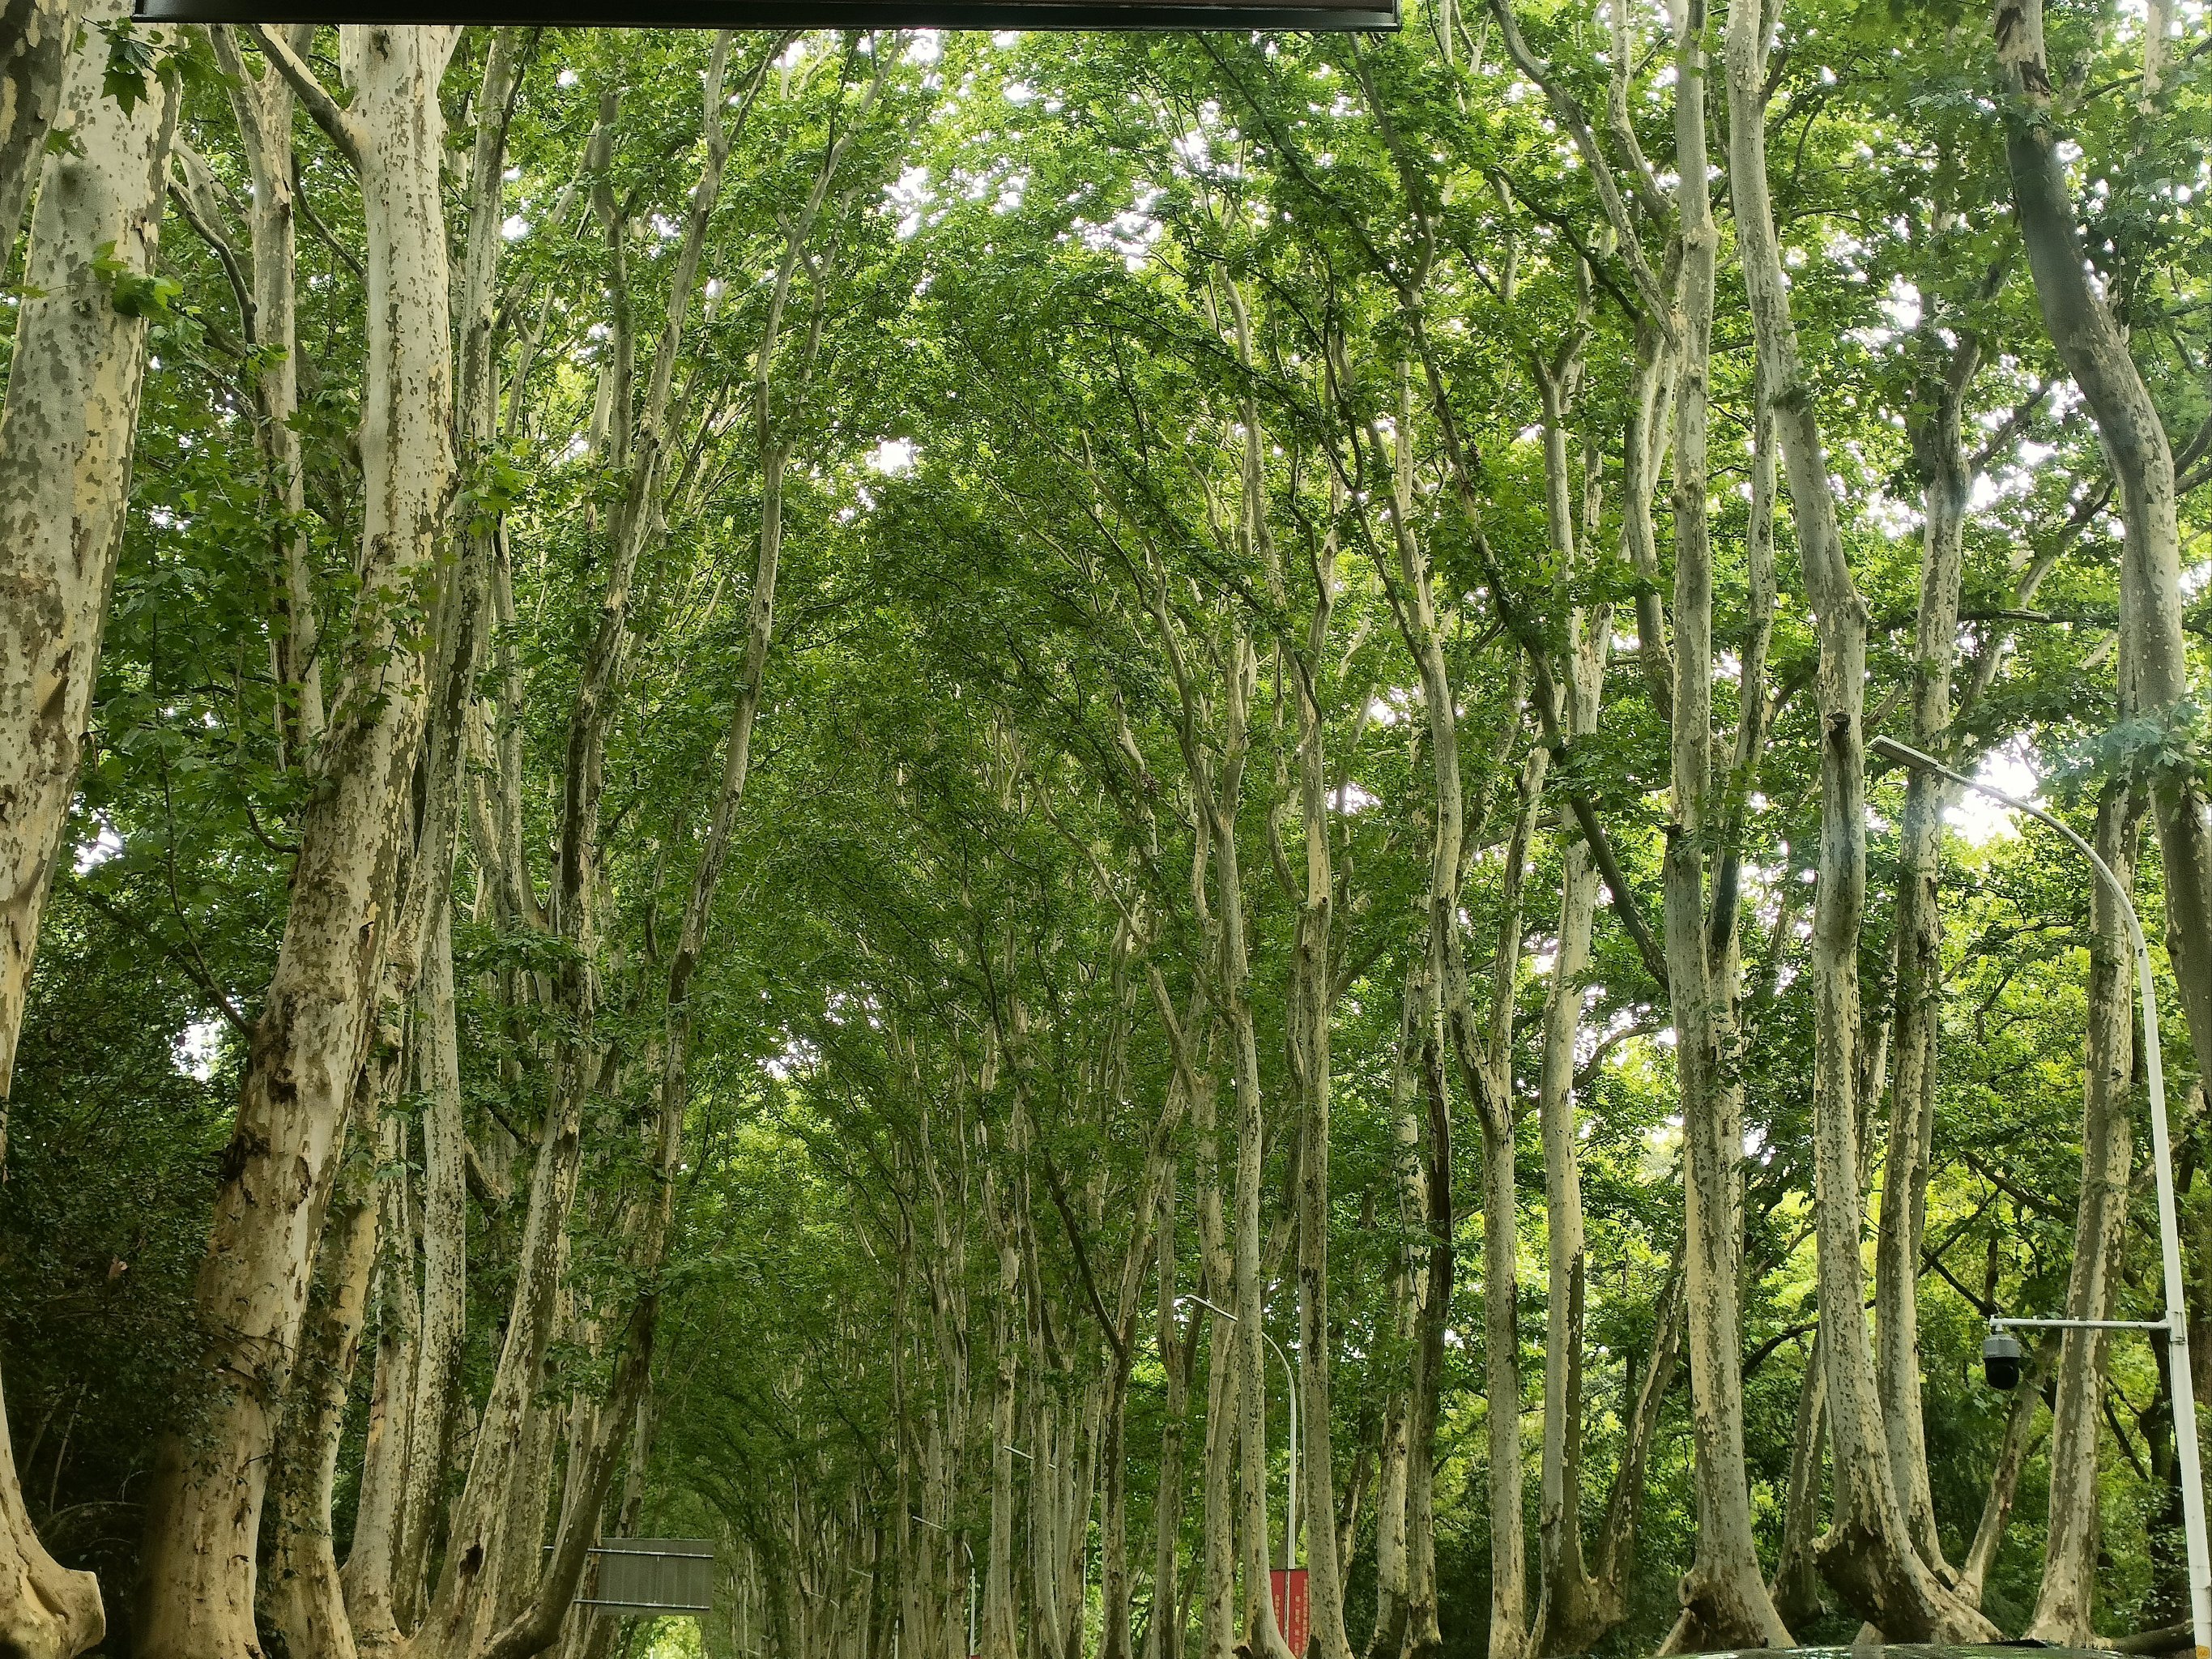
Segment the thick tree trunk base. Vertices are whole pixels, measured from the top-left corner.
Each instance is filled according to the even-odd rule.
[[[1908,1545],[1902,1550],[1892,1548],[1893,1540],[1881,1528],[1840,1514],[1815,1547],[1815,1559],[1822,1577],[1847,1607],[1893,1642],[1985,1643],[1999,1639],[1994,1624],[1937,1580]]]
[[[104,1610],[97,1582],[93,1573],[64,1569],[53,1560],[36,1537],[22,1500],[3,1419],[0,1417],[0,1652],[13,1659],[70,1659],[100,1642],[106,1629]]]
[[[1753,1577],[1747,1584],[1738,1572],[1716,1572],[1700,1564],[1684,1575],[1680,1590],[1683,1611],[1657,1652],[1667,1655],[1792,1646],[1792,1638],[1775,1613],[1763,1582]]]
[[[1623,1622],[1626,1610],[1615,1588],[1590,1577],[1580,1560],[1571,1555],[1546,1582],[1534,1628],[1528,1650],[1532,1659],[1565,1659],[1568,1656],[1587,1653]]]
[[[1401,1650],[1401,1659],[1442,1659],[1443,1649],[1440,1631],[1433,1606],[1409,1606]],[[1425,1609],[1426,1618],[1421,1617]]]

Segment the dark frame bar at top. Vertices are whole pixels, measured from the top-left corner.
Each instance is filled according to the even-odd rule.
[[[1296,0],[1207,0],[1201,3],[1176,3],[1176,0],[136,0],[135,18],[149,22],[459,24],[720,28],[908,28],[1146,31],[1171,30],[1393,31],[1400,27],[1400,0],[1366,4],[1299,3]]]

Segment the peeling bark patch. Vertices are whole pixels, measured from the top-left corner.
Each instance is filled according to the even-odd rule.
[[[226,1146],[218,1164],[219,1184],[227,1188],[237,1183],[251,1164],[267,1155],[270,1146],[265,1137],[242,1123]]]

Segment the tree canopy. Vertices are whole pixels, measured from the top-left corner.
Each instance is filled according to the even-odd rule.
[[[2118,903],[2052,830],[1868,746],[1893,738],[2075,824],[2130,885],[2157,957],[2197,1395],[2212,1392],[2212,1128],[2197,1055],[2211,1039],[2212,21],[2195,1],[1415,0],[1392,34],[820,33],[133,25],[107,3],[39,0],[0,64],[31,91],[0,112],[10,363],[0,426],[0,944],[9,1091],[0,1203],[0,1651],[204,1659],[692,1652],[775,1659],[1290,1659],[1269,1570],[1305,1568],[1316,1659],[1527,1659],[1886,1639],[2191,1646],[2172,1375],[2163,1337],[2039,1334],[2009,1395],[1980,1377],[1991,1316],[2157,1319],[2164,1310],[2132,965]],[[714,1538],[715,1610],[682,1628],[590,1610],[601,1537]]]

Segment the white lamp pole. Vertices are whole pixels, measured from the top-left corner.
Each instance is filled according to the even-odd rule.
[[[2135,951],[2152,1126],[2154,1183],[2160,1224],[2166,1307],[2162,1320],[2145,1322],[1992,1319],[1992,1328],[2019,1326],[2162,1329],[2166,1332],[2175,1424],[2177,1474],[2182,1491],[2196,1659],[2212,1659],[2212,1547],[2209,1547],[2194,1397],[2155,992],[2147,939],[2125,886],[2088,843],[2051,813],[1946,768],[1932,757],[1893,739],[1877,737],[1869,745],[1878,754],[1927,770],[2028,815],[2053,829],[2087,860],[2118,902]]]
[[[1294,1570],[1297,1514],[1297,1479],[1302,1446],[1300,1437],[1297,1376],[1288,1356],[1263,1328],[1260,1333],[1262,1339],[1284,1365],[1289,1401],[1289,1465],[1286,1480],[1285,1570]],[[1231,1322],[1239,1322],[1237,1315],[1192,1292],[1181,1299],[1201,1304]],[[1261,1408],[1264,1419],[1264,1391]]]

